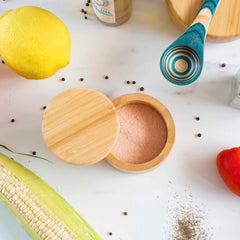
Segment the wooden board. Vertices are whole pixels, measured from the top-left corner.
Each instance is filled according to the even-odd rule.
[[[112,102],[103,94],[92,89],[82,88],[73,88],[62,93],[55,97],[49,105],[44,115],[43,122],[43,135],[48,146],[53,153],[62,160],[68,163],[79,165],[86,165],[95,163],[106,157],[110,152],[116,142],[119,131],[119,122],[116,110]]]
[[[208,32],[208,36],[212,38],[218,39],[220,41],[231,41],[236,39],[240,37],[240,0],[222,0],[219,6],[212,22],[209,28]],[[166,0],[166,1],[170,15],[175,23],[182,29],[184,30],[192,23],[204,1],[205,0]]]

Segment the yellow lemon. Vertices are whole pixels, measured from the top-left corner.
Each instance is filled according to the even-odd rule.
[[[69,63],[71,43],[70,33],[64,23],[56,16],[47,10],[38,7],[26,6],[7,11],[0,16],[0,54],[5,63],[14,71],[25,78],[32,79],[43,79],[54,75],[59,69],[64,67]]]

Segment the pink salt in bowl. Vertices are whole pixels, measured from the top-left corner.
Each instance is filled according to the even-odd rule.
[[[113,103],[116,109],[120,124],[120,130],[115,144],[109,155],[106,158],[110,164],[119,170],[130,173],[143,173],[155,168],[167,157],[173,146],[175,138],[175,127],[173,119],[168,109],[159,101],[151,96],[139,93],[140,94],[127,94],[119,97],[113,101]]]

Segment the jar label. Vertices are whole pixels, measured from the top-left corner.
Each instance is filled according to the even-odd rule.
[[[109,23],[114,23],[116,22],[115,15],[115,11],[114,0],[92,0],[93,8],[95,13],[98,18],[104,22]]]
[[[237,82],[239,83],[236,83],[237,96],[240,98],[240,81]]]
[[[231,99],[230,103],[232,106],[240,109],[240,77],[239,72],[235,78],[232,85]]]

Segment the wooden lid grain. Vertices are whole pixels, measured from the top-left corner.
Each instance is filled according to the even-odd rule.
[[[93,89],[81,88],[74,88],[63,92],[54,98],[47,108],[43,120],[43,135],[47,145],[54,154],[62,160],[68,163],[79,165],[87,165],[95,163],[106,157],[112,149],[119,133],[119,123],[115,107],[111,101],[103,94]]]

